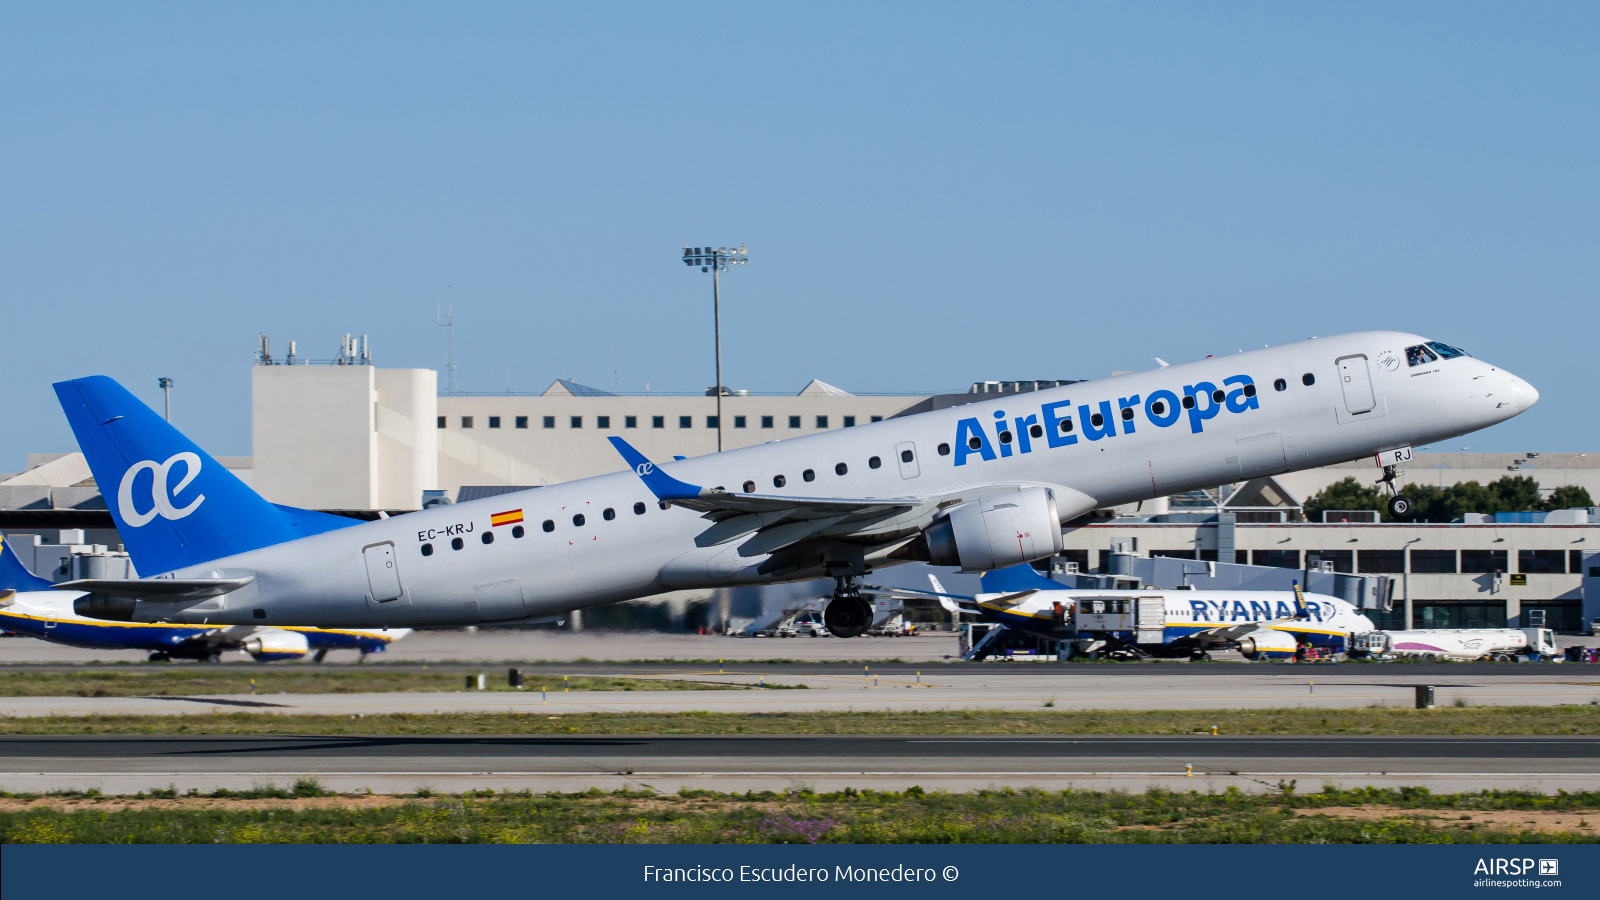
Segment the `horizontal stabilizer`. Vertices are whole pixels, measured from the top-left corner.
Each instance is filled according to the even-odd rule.
[[[170,601],[203,599],[223,595],[247,586],[255,580],[254,574],[235,578],[195,579],[83,579],[54,584],[54,589],[87,592],[111,596]]]

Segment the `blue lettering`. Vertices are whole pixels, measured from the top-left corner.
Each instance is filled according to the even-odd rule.
[[[1169,427],[1177,422],[1180,415],[1180,409],[1178,397],[1169,390],[1160,390],[1151,394],[1145,404],[1145,413],[1148,420],[1160,427]],[[1158,415],[1153,409],[1158,402],[1162,405],[1162,414]]]
[[[1070,399],[1043,405],[1041,410],[1048,447],[1054,448],[1072,445],[1078,442],[1077,436],[1069,433],[1072,428],[1072,419],[1070,414],[1071,404]],[[1056,410],[1064,406],[1068,408],[1069,414],[1064,417],[1056,417]]]
[[[954,465],[958,467],[965,464],[968,456],[974,453],[979,454],[985,461],[994,461],[996,457],[981,423],[975,417],[959,420],[956,438],[956,453]]]
[[[1237,386],[1226,396],[1226,405],[1230,412],[1241,413],[1249,409],[1258,409],[1259,405],[1256,396],[1246,396],[1244,388],[1247,384],[1253,386],[1253,381],[1248,375],[1237,375],[1224,379],[1224,385],[1233,385]]]
[[[1012,450],[1010,444],[1009,436],[1006,432],[1005,413],[1001,409],[994,412],[996,420],[995,426],[997,429],[998,440],[1000,445],[999,451],[1001,457],[1008,457],[1012,456]]]
[[[1256,601],[1250,601],[1251,617],[1258,620],[1263,620],[1272,618],[1272,613],[1270,601],[1266,602]]]
[[[1140,395],[1136,394],[1130,397],[1118,399],[1119,409],[1137,408],[1140,404]],[[1129,434],[1135,433],[1135,421],[1131,418],[1125,419],[1124,433]]]
[[[1213,418],[1220,412],[1221,406],[1213,401],[1213,393],[1217,390],[1214,384],[1207,382],[1184,386],[1185,397],[1191,400],[1194,405],[1188,408],[1188,412],[1192,433],[1201,433],[1203,429],[1203,420]]]
[[[1285,601],[1279,599],[1276,606],[1276,618],[1289,618],[1293,616],[1292,612]]]
[[[1096,441],[1105,437],[1116,436],[1117,432],[1115,421],[1112,415],[1110,401],[1100,401],[1099,406],[1099,412],[1104,426],[1100,428],[1095,427],[1090,407],[1086,405],[1079,405],[1079,417],[1085,437],[1091,441]]]
[[[1194,621],[1212,621],[1208,610],[1206,601],[1200,600],[1190,600],[1190,604]]]
[[[1242,601],[1236,600],[1233,603],[1233,613],[1232,617],[1233,621],[1238,621],[1242,619],[1249,620],[1249,614]]]
[[[1015,431],[1019,445],[1019,452],[1025,454],[1031,452],[1031,442],[1029,429],[1037,423],[1037,416],[1031,414],[1025,417],[1016,417],[1015,422]]]

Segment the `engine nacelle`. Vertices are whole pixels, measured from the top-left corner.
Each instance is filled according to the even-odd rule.
[[[1043,487],[1032,487],[1000,494],[951,508],[945,516],[934,521],[924,532],[933,565],[958,566],[965,572],[990,571],[1047,557],[1059,552],[1064,545],[1055,493]]]
[[[280,661],[301,659],[309,653],[309,644],[304,634],[290,631],[273,630],[252,636],[242,643],[242,648],[258,662]]]
[[[1296,654],[1297,642],[1292,635],[1280,631],[1262,630],[1242,638],[1237,642],[1239,650],[1249,660],[1291,658]]]

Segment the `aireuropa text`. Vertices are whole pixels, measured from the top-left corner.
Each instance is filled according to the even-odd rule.
[[[644,866],[644,881],[649,882],[736,882],[754,883],[803,882],[935,882],[940,876],[935,869],[903,866],[871,868],[843,866],[835,866],[832,873],[825,867],[807,868],[791,864],[787,867],[766,867],[742,865],[736,869],[729,867],[661,867],[650,865]],[[946,880],[955,880],[946,874]]]

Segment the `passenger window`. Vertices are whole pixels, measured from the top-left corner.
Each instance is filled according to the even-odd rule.
[[[525,528],[521,525],[517,525],[513,527],[512,532],[513,538],[519,539],[525,536]]]
[[[1030,436],[1036,439],[1043,436],[1043,427],[1036,424],[1029,427],[1029,432]]]
[[[746,481],[743,485],[743,489],[745,493],[754,493],[755,489],[755,481]]]
[[[487,531],[483,533],[481,540],[483,544],[488,545],[494,543],[494,533],[491,531]]]
[[[1470,356],[1466,352],[1448,345],[1433,340],[1426,345],[1438,353],[1441,358],[1448,359],[1465,356]]]
[[[1013,439],[1012,433],[1008,430],[1004,430],[999,433],[998,437],[1001,444],[1011,444]],[[1098,419],[1098,414],[1095,415]]]
[[[938,455],[942,456],[946,456],[950,455],[951,449],[948,443],[940,443],[937,448]]]
[[[978,436],[969,437],[969,448],[975,451],[978,450],[982,447],[982,441]]]
[[[847,474],[848,468],[846,464],[841,462],[835,465],[835,469],[836,475],[843,476]]]
[[[807,469],[802,472],[803,481],[807,482],[812,482],[815,478],[814,470]]]
[[[1226,395],[1224,391],[1220,390],[1213,391],[1212,398],[1216,404],[1221,404],[1225,401]]]
[[[1274,381],[1274,389],[1279,392],[1286,390],[1287,384],[1286,379],[1279,378]]]
[[[617,517],[614,508],[606,508],[603,512],[603,519],[607,521],[612,521]]]
[[[459,551],[464,548],[464,543],[463,538],[457,537],[452,539],[451,543],[452,549]]]
[[[555,528],[553,520],[545,520],[542,524],[542,530],[548,533],[553,532]]]
[[[1072,433],[1074,426],[1070,417],[1060,420],[1059,429],[1062,433]]]
[[[425,543],[421,545],[421,555],[425,557],[432,556],[434,551],[432,543]]]
[[[1181,402],[1182,406],[1186,409],[1194,409],[1196,405],[1196,402],[1193,395],[1185,395]]]
[[[1164,401],[1158,401],[1153,402],[1151,405],[1151,411],[1154,416],[1163,416],[1165,413],[1165,406]]]
[[[647,509],[644,502],[636,502],[633,507],[633,510],[636,515],[644,515]]]
[[[586,520],[585,516],[582,514],[577,514],[573,516],[572,521],[574,526],[581,527],[585,524]]]
[[[1121,410],[1121,418],[1125,421],[1132,421],[1134,417],[1134,411],[1132,407],[1126,407]]]
[[[881,460],[879,456],[874,456],[868,459],[869,468],[876,469],[881,467]]]
[[[1406,348],[1406,355],[1409,368],[1427,364],[1436,361],[1437,357],[1423,344]]]
[[[780,488],[784,487],[786,483],[786,477],[780,474],[773,477],[773,483],[775,488]]]
[[[913,452],[910,450],[905,450],[901,452],[900,458],[902,463],[911,463],[914,458]],[[1033,427],[1038,428],[1038,425]],[[1039,435],[1033,435],[1036,437]]]
[[[1104,423],[1103,415],[1097,412],[1091,415],[1091,423],[1093,427],[1098,428],[1102,427]],[[1003,433],[1003,438],[1009,437],[1008,433]],[[1003,442],[1010,442],[1007,440],[1003,440]]]
[[[1245,397],[1254,397],[1257,392],[1253,383],[1251,384],[1246,384],[1242,389]]]
[[[1306,386],[1311,386],[1315,384],[1315,376],[1311,373],[1305,373],[1302,377],[1302,383]]]

